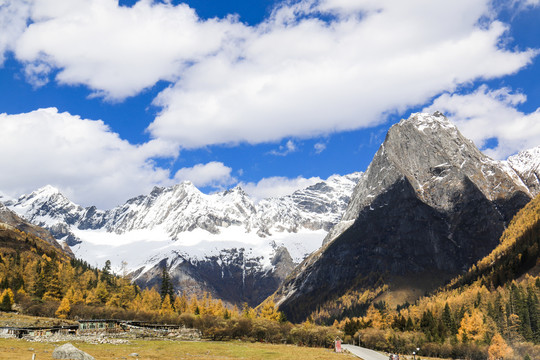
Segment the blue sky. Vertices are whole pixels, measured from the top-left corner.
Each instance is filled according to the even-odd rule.
[[[0,143],[1,159],[0,192],[14,197],[51,183],[79,204],[109,208],[148,191],[155,185],[168,186],[187,179],[207,193],[240,185],[256,198],[281,195],[330,176],[365,170],[390,126],[414,112],[441,110],[488,155],[500,159],[540,144],[540,63],[540,5],[538,0],[491,1],[485,0],[417,0],[405,2],[398,0],[211,1],[91,0],[0,0]]]

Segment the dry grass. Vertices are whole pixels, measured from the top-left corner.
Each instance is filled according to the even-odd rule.
[[[385,292],[374,300],[374,302],[380,301],[384,301],[392,308],[405,303],[406,302],[413,303],[418,299],[425,295],[426,293],[434,290],[441,286],[445,280],[452,278],[448,274],[444,272],[431,271],[428,273],[422,274],[422,276],[394,276],[390,282],[390,288]]]
[[[199,360],[214,359],[224,360],[235,359],[246,359],[263,360],[267,359],[278,360],[309,360],[356,359],[352,355],[338,354],[326,349],[299,347],[292,345],[278,345],[238,342],[195,342],[136,340],[130,344],[114,345],[109,344],[97,345],[82,343],[72,343],[78,348],[95,357],[96,360],[125,359],[137,359],[129,355],[135,353],[139,354],[138,360],[166,360],[195,359]],[[62,344],[40,343],[35,343],[14,339],[0,339],[0,359],[19,360],[30,360],[33,354],[36,353],[36,360],[47,360],[52,359],[52,352],[54,348]]]
[[[54,318],[39,317],[29,316],[12,313],[0,312],[0,327],[43,327],[61,325],[68,325],[77,324],[77,322],[68,320],[62,320]]]

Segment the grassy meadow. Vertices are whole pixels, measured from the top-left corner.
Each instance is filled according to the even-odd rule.
[[[135,353],[139,354],[138,360],[167,360],[194,359],[201,360],[212,359],[227,360],[231,359],[290,360],[310,360],[355,359],[353,355],[343,354],[337,354],[328,349],[301,347],[293,345],[276,345],[260,343],[249,343],[237,341],[231,342],[191,342],[158,340],[136,340],[126,344],[101,344],[97,345],[84,343],[72,342],[74,346],[94,356],[96,360],[129,359],[138,359],[129,355]],[[0,339],[0,359],[19,360],[31,360],[33,354],[36,354],[36,360],[51,360],[54,348],[64,343],[38,343],[15,339]]]

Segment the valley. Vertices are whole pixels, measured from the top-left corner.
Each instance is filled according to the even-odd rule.
[[[516,154],[505,161],[494,161],[482,153],[443,115],[418,113],[393,126],[366,171],[343,176],[337,175],[289,195],[255,202],[239,187],[208,195],[186,182],[128,200],[125,204],[109,210],[77,206],[50,185],[0,205],[0,218],[3,224],[3,300],[27,313],[74,318],[89,317],[133,319],[171,323],[197,328],[207,340],[250,339],[276,343],[281,336],[288,343],[329,346],[338,335],[346,341],[389,352],[408,354],[420,343],[426,356],[481,358],[500,334],[511,344],[516,354],[537,354],[540,330],[538,206],[539,200],[540,147]]]

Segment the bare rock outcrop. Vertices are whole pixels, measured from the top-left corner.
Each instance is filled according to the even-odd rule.
[[[95,360],[95,358],[88,354],[78,349],[70,343],[65,344],[58,347],[53,351],[52,356],[55,359],[62,359],[83,360]]]
[[[505,227],[514,215],[531,199],[532,191],[507,163],[493,160],[478,150],[472,141],[464,137],[448,119],[440,113],[428,114],[419,113],[391,127],[384,142],[354,190],[348,207],[341,222],[330,231],[321,250],[308,257],[278,290],[276,300],[289,319],[296,321],[302,320],[326,301],[334,299],[348,291],[370,288],[383,281],[389,285],[395,276],[414,278],[438,276],[439,285],[463,271],[487,254],[495,247]]]

